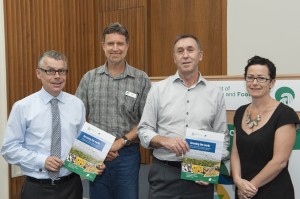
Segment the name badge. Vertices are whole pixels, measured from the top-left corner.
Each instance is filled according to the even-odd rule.
[[[138,95],[129,91],[127,91],[126,90],[125,95],[132,97],[132,98],[136,98],[137,96]]]

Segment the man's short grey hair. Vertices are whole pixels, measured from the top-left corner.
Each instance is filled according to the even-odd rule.
[[[64,63],[67,68],[67,60],[66,56],[62,53],[58,51],[52,50],[48,50],[50,51],[47,51],[40,55],[40,57],[38,59],[38,67],[41,68],[42,68],[44,59],[45,58],[47,57],[52,58],[56,60],[60,60],[64,62]]]

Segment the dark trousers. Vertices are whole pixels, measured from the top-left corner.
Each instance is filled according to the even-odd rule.
[[[153,159],[153,162],[150,168],[148,178],[150,186],[149,189],[149,199],[164,199],[168,198],[177,199],[214,199],[214,184],[207,185],[209,186],[204,186],[197,184],[193,181],[183,180],[180,179],[181,172],[181,168],[165,164],[157,159]]]
[[[21,199],[74,199],[82,199],[83,197],[83,190],[82,183],[80,177],[77,175],[68,181],[61,184],[56,185],[42,184],[35,182],[30,181],[26,178],[22,189],[21,195]]]

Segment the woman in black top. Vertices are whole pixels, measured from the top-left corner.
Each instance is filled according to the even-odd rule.
[[[235,131],[232,150],[231,160],[232,174],[236,187],[236,198],[243,199],[253,198],[256,199],[294,199],[294,188],[288,170],[288,161],[294,145],[296,137],[296,129],[300,122],[299,118],[294,110],[286,105],[273,99],[270,95],[270,89],[275,85],[276,69],[273,63],[269,60],[258,56],[255,56],[249,60],[245,70],[245,77],[247,90],[252,98],[252,103],[242,106],[235,112],[234,121]]]

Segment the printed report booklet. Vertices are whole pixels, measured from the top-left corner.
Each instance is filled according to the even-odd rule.
[[[218,183],[218,177],[219,179],[221,161],[223,145],[224,141],[224,134],[208,131],[199,130],[195,129],[187,128],[186,136],[186,140],[189,145],[190,149],[183,157],[183,160],[181,170],[181,179],[196,181],[202,181],[214,184]]]
[[[64,162],[64,167],[75,173],[76,173],[85,178],[93,182],[96,176],[95,170],[96,172],[96,166],[103,163],[116,137],[86,122],[82,128],[80,133],[75,140],[69,153],[66,160]]]

